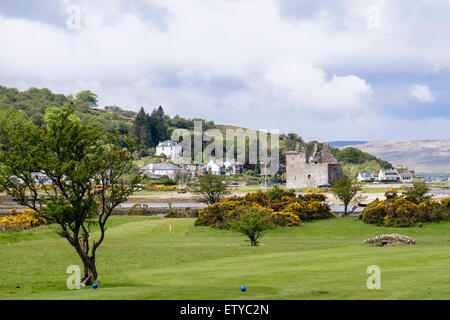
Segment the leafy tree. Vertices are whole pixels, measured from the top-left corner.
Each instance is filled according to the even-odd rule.
[[[194,192],[200,195],[200,200],[210,205],[220,201],[225,195],[230,194],[225,181],[223,177],[218,175],[207,174],[198,178],[198,185],[194,188]]]
[[[190,182],[192,177],[190,173],[187,169],[183,168],[181,168],[181,170],[176,171],[175,175],[175,179],[178,184],[186,184]]]
[[[144,144],[148,149],[148,147],[152,147],[154,143],[153,142],[150,116],[145,112],[144,108],[141,108],[135,119],[133,126],[133,133],[137,138],[139,143]]]
[[[63,109],[56,107],[51,107],[46,109],[45,113],[44,118],[45,123],[48,125],[51,123],[55,123],[56,122],[61,121],[64,112]],[[80,118],[75,115],[76,114],[71,114],[68,119],[73,122],[81,122]]]
[[[21,126],[28,122],[26,114],[22,111],[16,110],[11,107],[6,109],[0,110],[0,144],[5,144],[8,140],[8,133],[16,127]]]
[[[40,128],[29,126],[18,127],[10,132],[8,143],[2,145],[0,152],[0,184],[10,196],[17,199],[18,203],[31,209],[48,220],[59,225],[58,234],[69,242],[83,262],[84,268],[83,284],[89,284],[97,280],[96,256],[97,250],[104,241],[107,221],[115,208],[127,199],[142,178],[140,174],[135,175],[130,178],[129,186],[124,186],[123,177],[131,171],[135,157],[135,150],[131,147],[127,150],[117,144],[117,136],[109,134],[94,127],[83,125],[70,119],[73,114],[73,108],[62,112],[61,117],[49,122],[48,126]],[[51,179],[52,184],[50,189],[41,191],[34,175],[39,171]],[[94,224],[100,229],[100,236],[90,242],[91,228]],[[92,188],[101,185],[99,189]]]
[[[273,202],[275,200],[281,201],[281,199],[285,196],[292,197],[290,198],[295,198],[295,190],[293,189],[285,189],[277,186],[265,192]]]
[[[343,216],[346,216],[355,210],[357,206],[354,206],[352,211],[348,212],[348,206],[357,195],[360,190],[361,192],[361,186],[352,182],[352,179],[345,175],[334,182],[331,188],[331,192],[339,199],[343,202],[344,206],[344,212]]]
[[[227,166],[225,171],[229,174],[231,175],[234,171],[234,170],[233,166]]]
[[[393,167],[388,161],[381,160],[370,154],[353,147],[348,147],[338,152],[337,153],[337,159],[341,162],[345,164],[354,164],[352,165],[358,164],[373,163],[370,161],[376,161],[382,169],[388,169]]]
[[[76,96],[76,100],[75,101],[77,104],[80,103],[84,105],[86,105],[90,107],[94,107],[97,106],[98,99],[98,95],[88,90],[87,90],[79,92]]]
[[[246,212],[242,214],[240,219],[235,222],[233,228],[234,230],[243,234],[247,236],[252,246],[259,246],[259,239],[265,235],[268,231],[274,228],[270,215],[266,214],[264,210],[259,210],[255,208],[248,208]]]
[[[349,147],[344,149],[338,153],[338,160],[343,162],[345,163],[360,164],[364,162],[365,161],[363,152],[361,150],[351,147]]]
[[[412,186],[406,189],[406,191],[404,195],[407,200],[412,202],[418,204],[425,201],[426,200],[431,198],[430,196],[426,196],[426,195],[430,189],[426,183],[425,181],[415,181]]]
[[[153,146],[155,146],[160,142],[168,139],[169,138],[168,133],[168,125],[167,127],[164,111],[162,107],[160,106],[159,108],[155,109],[152,113],[150,117],[151,128],[151,132],[153,140]]]

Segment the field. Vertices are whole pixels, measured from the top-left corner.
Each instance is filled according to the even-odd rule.
[[[228,299],[450,299],[450,222],[424,224],[422,228],[401,229],[380,227],[365,224],[354,218],[344,218],[309,222],[298,227],[286,229],[276,229],[263,238],[261,247],[249,247],[241,235],[228,231],[215,230],[207,227],[194,227],[194,219],[168,219],[156,217],[112,217],[104,246],[99,249],[97,262],[102,286],[97,290],[89,288],[71,291],[66,288],[66,268],[70,265],[82,265],[72,248],[55,234],[55,226],[47,226],[19,233],[0,233],[0,299]],[[418,243],[414,246],[396,247],[373,247],[363,244],[363,239],[381,234],[395,232],[414,237]],[[381,290],[368,290],[366,268],[371,265],[378,265],[381,269]],[[241,285],[247,285],[248,293],[242,294],[239,289]]]

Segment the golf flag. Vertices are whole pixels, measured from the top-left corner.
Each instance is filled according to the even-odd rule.
[[[172,231],[172,225],[170,225],[170,231]]]

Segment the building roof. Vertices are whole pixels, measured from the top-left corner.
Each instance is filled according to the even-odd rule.
[[[179,170],[179,167],[171,163],[162,163],[158,164],[150,164],[146,166],[143,167],[142,170]]]
[[[402,178],[405,177],[413,177],[413,174],[409,172],[402,172],[404,173],[399,173],[399,174]]]
[[[177,143],[169,140],[163,142],[160,142],[158,145],[158,147],[172,147],[177,146]]]
[[[361,171],[363,172],[359,172],[359,175],[364,178],[371,178],[376,176],[373,172],[365,171]]]
[[[179,167],[171,163],[163,163],[161,164],[155,164],[153,167],[154,170],[179,170]]]
[[[394,174],[398,175],[398,171],[395,169],[383,169],[379,172],[381,172],[385,174]]]

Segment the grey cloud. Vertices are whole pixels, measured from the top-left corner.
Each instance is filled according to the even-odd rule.
[[[60,27],[65,27],[66,25],[67,15],[60,2],[52,0],[16,0],[12,1],[0,1],[0,14],[12,18],[20,18],[49,24]]]
[[[283,17],[296,19],[303,18],[309,18],[313,17],[317,15],[324,10],[328,12],[338,13],[342,13],[343,7],[336,2],[327,0],[303,1],[305,0],[278,0],[280,8],[280,13]]]

